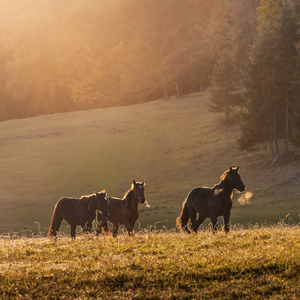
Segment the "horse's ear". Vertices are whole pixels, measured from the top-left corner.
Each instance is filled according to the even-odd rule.
[[[238,166],[236,169],[237,173],[238,172],[240,167]]]
[[[145,186],[145,182],[143,180],[142,183],[141,183],[143,187]]]
[[[230,172],[232,172],[232,167],[230,167]]]

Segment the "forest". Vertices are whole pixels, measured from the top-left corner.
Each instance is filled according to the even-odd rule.
[[[210,89],[209,107],[212,112],[223,113],[226,124],[237,123],[241,129],[239,144],[241,149],[250,149],[262,141],[269,143],[271,160],[279,154],[278,140],[284,140],[284,151],[288,150],[291,143],[295,146],[300,146],[300,76],[299,71],[300,29],[300,2],[295,0],[163,0],[19,0],[17,6],[14,1],[0,0],[0,121],[54,113],[133,104],[201,91]]]

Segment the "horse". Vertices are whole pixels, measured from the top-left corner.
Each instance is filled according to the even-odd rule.
[[[103,226],[105,234],[111,234],[108,227],[107,220],[113,224],[113,237],[117,237],[119,226],[123,224],[126,228],[129,236],[133,235],[133,229],[138,218],[139,217],[138,204],[144,204],[146,200],[145,199],[144,192],[145,182],[137,182],[133,180],[131,187],[125,194],[122,199],[113,197],[109,197],[108,208],[109,214],[107,218],[99,212],[97,214],[97,227],[96,231],[99,235],[102,231]]]
[[[90,233],[91,231],[92,223],[96,216],[96,210],[100,210],[104,218],[108,216],[108,201],[107,194],[105,190],[99,192],[95,192],[90,195],[83,196],[80,198],[61,198],[56,204],[54,209],[51,223],[49,229],[48,235],[49,237],[53,236],[56,237],[58,231],[62,221],[64,220],[71,225],[71,238],[75,240],[75,233],[77,225],[81,225],[84,233]]]
[[[234,168],[230,167],[231,168],[222,174],[221,181],[212,188],[204,187],[197,187],[191,190],[184,201],[183,201],[181,214],[176,220],[176,224],[179,229],[183,229],[186,233],[191,233],[188,227],[189,220],[191,219],[191,228],[196,234],[199,227],[204,221],[204,220],[210,216],[214,232],[217,232],[217,216],[223,216],[225,233],[229,233],[229,225],[230,213],[232,206],[232,200],[233,190],[236,189],[240,192],[242,192],[246,189],[239,173],[239,167]],[[198,220],[195,219],[198,212]]]

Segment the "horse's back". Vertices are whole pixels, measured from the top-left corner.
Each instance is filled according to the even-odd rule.
[[[112,197],[108,197],[108,206],[109,216],[107,217],[108,221],[114,224],[124,224],[123,215],[123,207],[125,204],[124,200],[123,200],[119,198]]]
[[[204,216],[209,216],[209,200],[211,193],[212,189],[207,187],[196,187],[189,192],[187,199],[187,203],[188,205],[193,207],[198,213]]]
[[[66,209],[71,208],[76,206],[76,208],[79,202],[79,199],[77,198],[64,197],[64,198],[59,199],[56,205],[58,207],[61,209]]]
[[[79,199],[77,198],[70,198],[66,197],[60,199],[57,204],[57,208],[61,214],[63,218],[68,223],[71,225],[80,225],[80,220],[79,216],[78,207]]]
[[[122,199],[114,197],[108,197],[108,207],[112,209],[117,209],[121,208],[124,202]]]
[[[197,199],[199,200],[204,199],[209,196],[211,192],[211,188],[205,187],[196,187],[190,191],[188,195],[188,199]]]

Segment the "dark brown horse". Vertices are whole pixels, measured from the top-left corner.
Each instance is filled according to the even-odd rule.
[[[189,220],[191,219],[192,229],[195,233],[203,222],[206,218],[210,217],[211,219],[214,231],[217,231],[217,216],[223,216],[224,221],[225,233],[229,232],[229,223],[230,213],[232,206],[232,199],[233,189],[236,189],[241,192],[245,190],[245,186],[238,171],[239,171],[239,167],[235,168],[230,167],[230,170],[226,171],[221,177],[221,181],[212,188],[197,187],[191,190],[183,203],[182,208],[181,215],[177,218],[176,223],[177,227],[184,230],[188,233],[190,233],[188,226]],[[195,219],[198,212],[198,220]]]
[[[107,224],[107,220],[113,224],[113,237],[117,236],[119,225],[124,224],[128,232],[128,235],[132,235],[132,231],[139,216],[138,205],[139,203],[144,204],[145,202],[144,190],[145,182],[137,182],[133,181],[131,189],[127,191],[123,198],[124,199],[109,197],[108,205],[109,215],[106,219],[105,216],[99,212],[97,214],[98,225],[97,226],[97,234],[101,233],[103,227],[106,234],[109,234],[109,229]]]
[[[108,200],[106,191],[100,191],[102,192],[92,194],[92,195],[83,196],[80,198],[61,198],[55,206],[53,214],[51,223],[49,229],[48,236],[56,236],[62,221],[64,220],[71,225],[71,237],[75,239],[75,234],[76,226],[80,224],[83,229],[83,233],[87,233],[91,231],[92,223],[96,216],[96,210],[100,210],[104,218],[106,218],[108,214]]]

